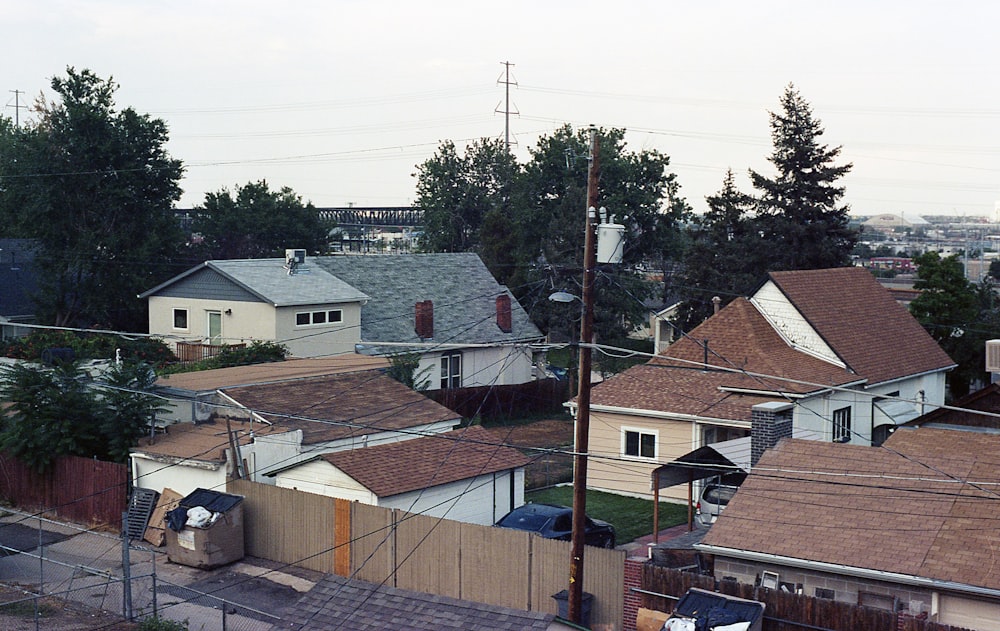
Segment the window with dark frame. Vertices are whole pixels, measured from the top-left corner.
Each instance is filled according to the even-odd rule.
[[[656,434],[652,433],[626,429],[624,432],[624,455],[633,457],[648,458],[656,458]]]
[[[848,406],[833,411],[833,441],[843,443],[850,442],[851,438],[851,408]]]
[[[334,310],[326,310],[296,313],[295,320],[296,326],[307,326],[339,323],[343,321],[343,312],[339,309]]]
[[[181,329],[188,330],[188,310],[186,309],[175,308],[173,311],[173,329]]]

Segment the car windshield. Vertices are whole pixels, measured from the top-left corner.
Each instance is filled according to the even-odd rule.
[[[724,505],[728,503],[736,493],[737,488],[725,486],[707,486],[703,494],[703,501]]]

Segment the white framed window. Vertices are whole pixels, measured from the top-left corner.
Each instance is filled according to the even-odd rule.
[[[189,318],[188,309],[184,308],[173,308],[173,329],[178,330],[189,330]]]
[[[847,406],[833,411],[833,442],[840,442],[845,443],[851,441],[851,407]]]
[[[657,455],[658,432],[654,430],[624,427],[622,429],[622,455],[629,458],[656,459]]]
[[[343,313],[341,309],[335,309],[331,310],[321,310],[302,312],[297,312],[295,317],[296,319],[296,326],[310,326],[342,323],[343,319]]]
[[[440,386],[442,389],[453,388],[460,388],[462,385],[462,354],[457,352],[455,353],[443,354],[440,359]]]

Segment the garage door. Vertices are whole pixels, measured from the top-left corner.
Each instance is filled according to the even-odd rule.
[[[1000,603],[993,603],[968,599],[963,597],[941,594],[939,601],[939,615],[938,622],[954,626],[970,628],[979,631],[1000,631]]]

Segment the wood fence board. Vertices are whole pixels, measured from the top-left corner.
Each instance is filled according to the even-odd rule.
[[[461,553],[461,598],[524,610],[531,610],[529,582],[530,552],[530,535],[524,532],[507,529],[481,526],[473,524],[462,524],[460,537],[455,546]]]
[[[396,528],[396,586],[402,588],[458,598],[461,593],[461,581],[458,543],[461,538],[461,524],[450,520],[405,513],[398,513],[401,519]]]
[[[356,502],[352,506],[351,522],[353,530],[351,537],[352,543],[351,557],[352,561],[352,576],[373,583],[395,586],[394,569],[395,557],[394,553],[395,539],[393,511]]]

